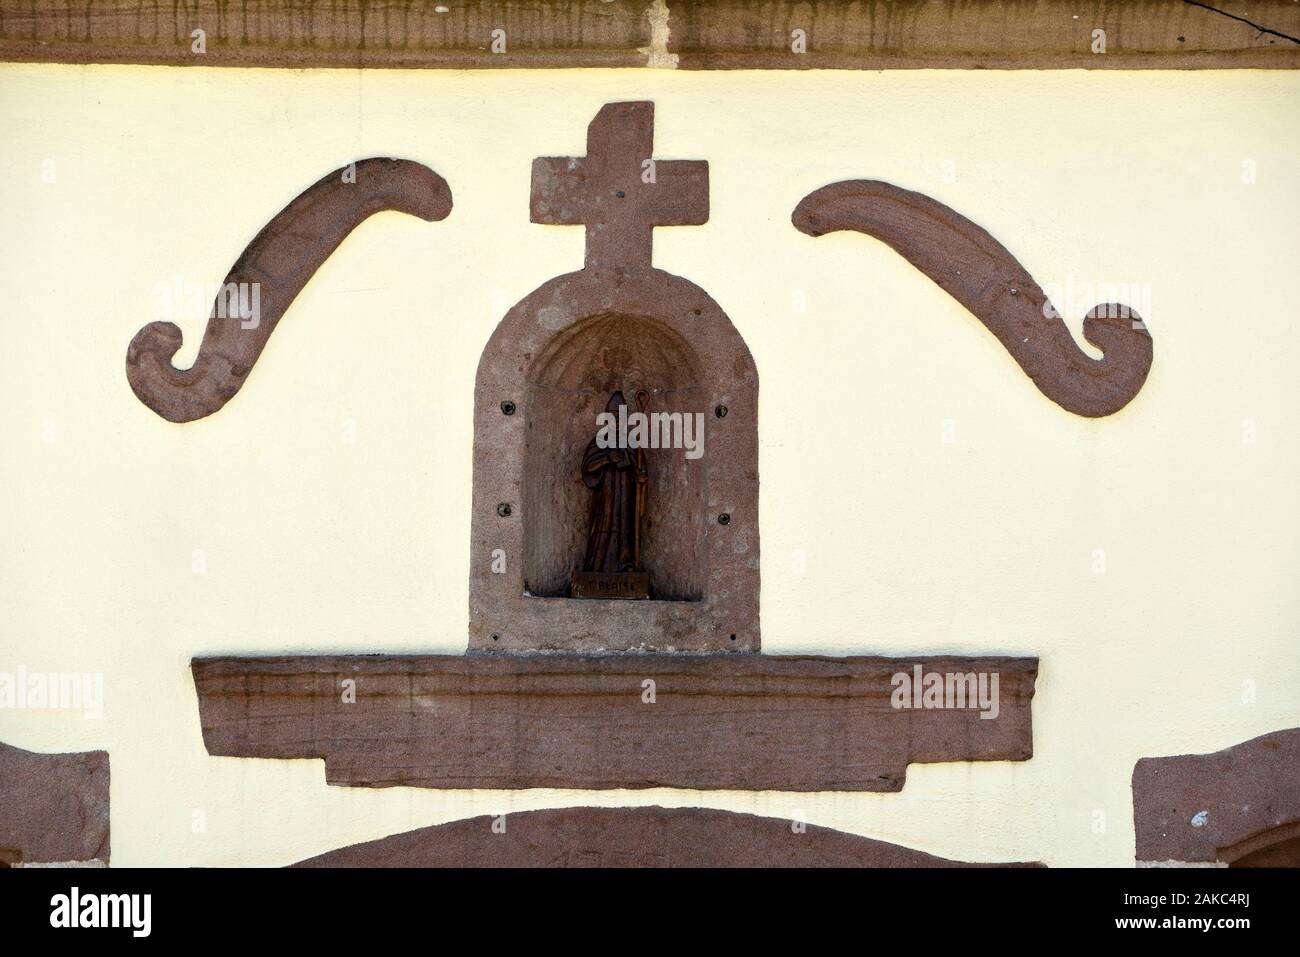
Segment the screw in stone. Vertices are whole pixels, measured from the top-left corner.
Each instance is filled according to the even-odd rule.
[[[719,524],[725,526],[730,524],[731,518],[730,513],[721,513],[717,519]]]
[[[734,633],[730,635],[730,640],[732,641],[736,641],[737,637]]]
[[[728,407],[720,404],[715,407],[714,413],[716,417],[720,419],[726,417],[729,411]]]
[[[625,192],[619,189],[616,193],[617,198],[625,198]]]
[[[509,400],[505,400],[500,403],[500,408],[503,414],[507,416],[510,416],[514,414],[516,410],[516,406],[514,402]]]
[[[500,640],[499,639],[499,634],[493,633],[491,636],[491,640],[496,641]]]
[[[511,504],[504,502],[498,504],[497,509],[497,514],[502,517],[509,517],[512,513],[512,509]]]

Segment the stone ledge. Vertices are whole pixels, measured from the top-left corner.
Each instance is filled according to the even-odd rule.
[[[323,759],[328,783],[349,786],[511,789],[550,787],[589,789],[660,787],[800,791],[897,791],[903,787],[908,763],[1029,759],[1032,755],[1031,705],[1038,659],[1001,657],[841,658],[752,655],[549,655],[349,656],[193,659],[204,745],[212,756]],[[928,673],[997,673],[999,716],[983,719],[977,709],[894,709],[891,676],[918,666]],[[355,703],[345,703],[346,680],[355,681]],[[653,682],[654,703],[646,703],[647,681]]]
[[[1215,0],[1205,5],[1174,0],[1109,0],[1083,5],[1065,0],[811,0],[548,0],[418,0],[400,5],[337,0],[327,4],[193,0],[184,4],[143,4],[135,0],[0,0],[0,60],[67,63],[125,63],[205,66],[466,69],[472,68],[679,67],[689,69],[1171,69],[1300,68],[1300,6],[1287,0]],[[192,52],[191,31],[206,31],[206,52]],[[1093,53],[1093,30],[1106,31],[1106,52]],[[804,31],[805,52],[793,52],[794,30]],[[505,48],[493,49],[494,30],[505,30]]]

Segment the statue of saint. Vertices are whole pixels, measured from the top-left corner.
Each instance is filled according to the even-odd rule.
[[[588,572],[616,573],[641,571],[641,537],[648,480],[644,449],[637,448],[601,448],[594,436],[583,455],[582,474],[584,482],[593,492],[590,509],[586,551],[582,568]],[[626,403],[622,391],[616,391],[607,403],[606,411],[616,416]],[[646,393],[640,392],[637,397],[642,412],[645,408]]]

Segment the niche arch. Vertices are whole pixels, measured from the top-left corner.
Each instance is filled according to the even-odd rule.
[[[524,506],[530,520],[524,524],[524,589],[531,596],[568,597],[570,574],[583,554],[590,493],[575,469],[595,431],[596,418],[614,392],[621,391],[630,403],[641,390],[648,394],[650,412],[667,412],[701,422],[714,412],[706,407],[708,396],[700,377],[700,361],[693,346],[669,325],[651,317],[605,313],[581,319],[550,339],[539,359],[531,365],[525,387],[526,428]],[[642,543],[644,563],[652,572],[652,594],[657,600],[700,601],[708,585],[708,559],[704,534],[707,500],[708,445],[703,456],[692,460],[680,449],[647,449],[645,453],[652,499],[647,510]]]
[[[549,281],[512,308],[498,325],[479,359],[475,397],[469,644],[471,651],[758,651],[759,560],[757,430],[758,375],[747,345],[720,307],[695,284],[657,269],[636,269],[614,275],[584,270]],[[644,551],[654,590],[649,601],[569,598],[566,586],[585,533],[588,495],[578,470],[582,452],[596,431],[596,418],[614,390],[650,392],[649,410],[701,414],[704,426],[702,457],[689,461],[683,449],[657,449],[648,454],[651,481]]]

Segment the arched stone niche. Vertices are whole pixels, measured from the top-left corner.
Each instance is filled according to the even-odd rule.
[[[525,593],[541,597],[568,597],[571,573],[585,548],[590,492],[573,466],[580,460],[595,430],[594,423],[616,390],[630,400],[641,390],[649,393],[648,409],[704,418],[707,397],[699,379],[699,363],[693,347],[667,324],[648,317],[604,313],[579,320],[549,342],[543,355],[532,365],[526,391],[525,475],[535,477],[526,483],[523,567]],[[705,536],[707,457],[690,459],[679,449],[647,449],[646,458],[653,498],[645,520],[643,547],[644,564],[652,571],[653,596],[658,600],[700,601],[706,591],[708,567]]]
[[[611,272],[584,270],[549,281],[510,310],[484,348],[476,381],[469,645],[472,651],[758,651],[759,561],[757,443],[757,373],[746,344],[719,306],[698,286],[658,269]],[[646,450],[650,484],[642,551],[652,588],[651,600],[577,599],[569,597],[569,578],[584,553],[590,492],[581,480],[580,462],[610,395],[620,388],[629,400],[640,389],[650,393],[649,410],[699,415],[703,422],[703,455],[690,460],[681,448]]]

